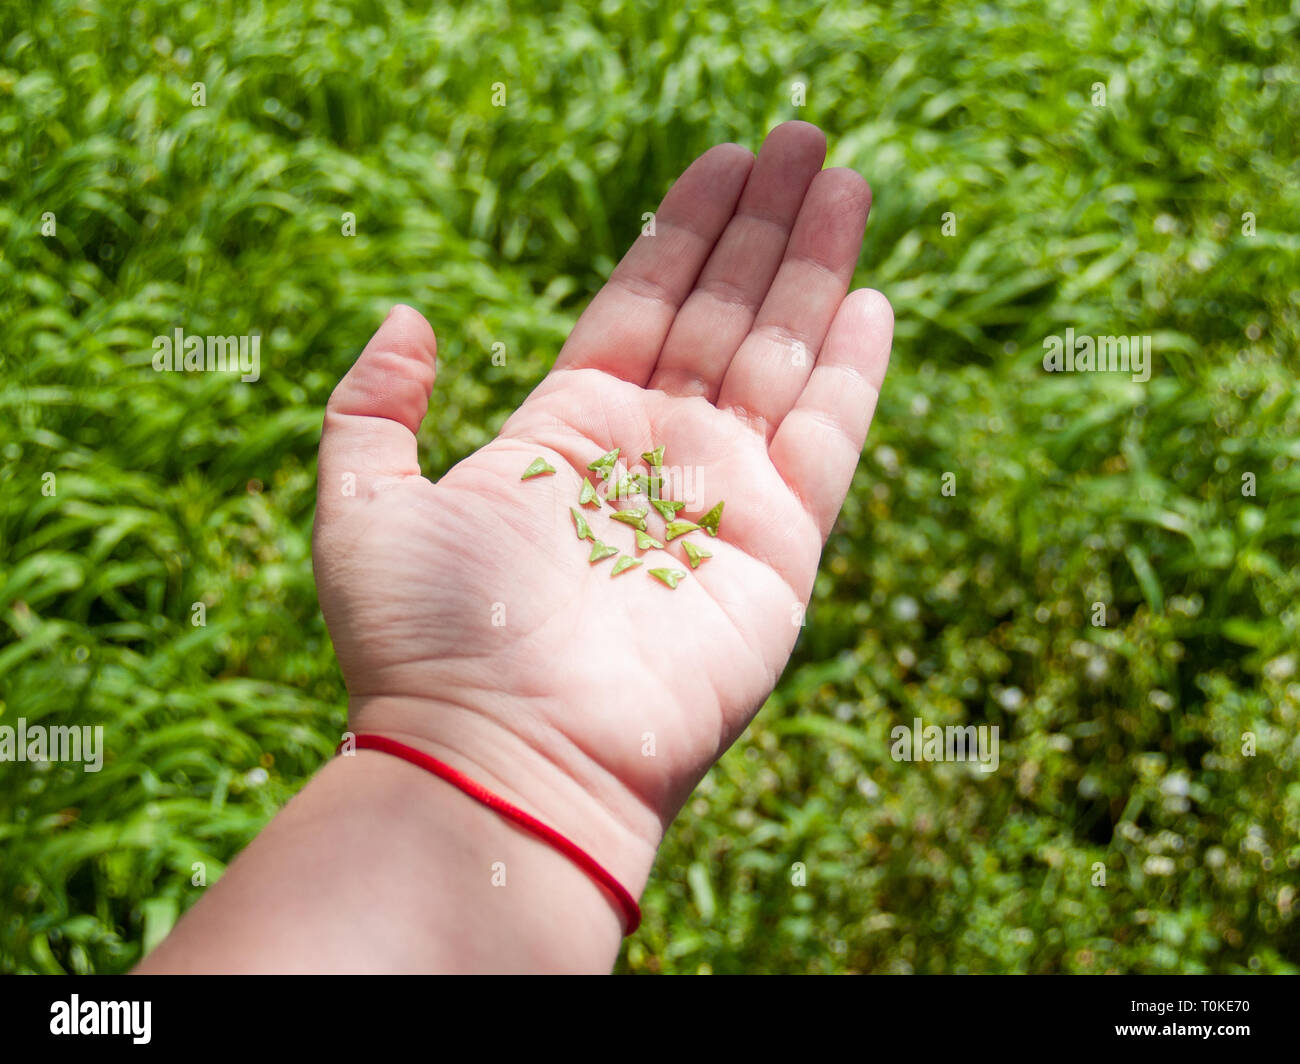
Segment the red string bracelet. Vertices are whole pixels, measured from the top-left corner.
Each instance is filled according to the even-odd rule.
[[[450,766],[419,750],[382,736],[363,734],[355,737],[353,746],[358,749],[370,749],[390,754],[424,769],[448,782],[469,796],[492,809],[500,815],[554,847],[575,863],[612,896],[624,915],[626,927],[624,935],[629,936],[637,930],[641,920],[641,912],[635,899],[605,868],[578,846],[539,820],[493,793]],[[340,752],[345,744],[339,743]]]

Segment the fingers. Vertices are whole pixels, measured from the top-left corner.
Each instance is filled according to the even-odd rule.
[[[640,235],[581,317],[556,361],[555,369],[596,368],[644,387],[679,308],[687,297],[718,238],[732,216],[753,164],[753,154],[737,144],[723,144],[710,149],[693,162],[667,193],[654,218],[654,235]]]
[[[870,189],[860,175],[849,169],[829,169],[816,175],[800,209],[783,261],[750,331],[728,367],[715,405],[732,410],[770,441],[781,420],[795,402],[813,370],[817,354],[849,286],[857,262],[871,197]]]
[[[765,140],[735,212],[691,292],[673,322],[648,386],[675,396],[702,395],[715,401],[730,361],[747,334],[779,268],[804,196],[825,158],[826,140],[820,129],[808,123],[791,120],[775,128]]]
[[[420,474],[415,434],[426,412],[436,371],[436,341],[432,328],[418,312],[400,304],[394,307],[347,374],[339,382],[327,403],[320,446],[318,477],[318,511],[325,519],[349,498],[364,497],[367,484],[378,478]]]
[[[886,298],[879,292],[860,288],[843,300],[827,335],[816,365],[795,404],[782,420],[768,451],[775,467],[817,523],[825,541],[851,484],[888,364],[893,331],[893,312]]]

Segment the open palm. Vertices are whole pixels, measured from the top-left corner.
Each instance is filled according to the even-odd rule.
[[[574,809],[590,802],[652,843],[709,766],[740,733],[776,682],[794,644],[824,543],[852,478],[888,358],[893,316],[883,296],[865,289],[848,295],[870,200],[867,184],[851,170],[821,170],[825,141],[815,126],[789,122],[771,133],[757,159],[740,146],[723,145],[706,152],[676,181],[656,213],[653,234],[641,235],[581,318],[549,374],[491,442],[432,483],[419,474],[415,436],[433,387],[435,340],[427,322],[409,308],[395,308],[331,398],[322,439],[315,558],[321,601],[349,688],[353,727],[415,741],[597,848],[603,839]],[[591,564],[570,515],[589,462],[617,447],[629,472],[648,472],[638,455],[659,446],[690,496],[681,517],[695,518],[725,499],[719,535],[687,537],[714,556],[695,570],[685,563],[681,538],[642,552],[608,505],[582,510],[595,536],[644,564],[612,578],[613,560]],[[647,575],[657,566],[687,573],[675,591]],[[540,455],[557,473],[521,481],[523,470]],[[651,509],[648,532],[663,541],[664,521]]]

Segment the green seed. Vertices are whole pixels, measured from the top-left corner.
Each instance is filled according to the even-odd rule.
[[[675,589],[680,579],[685,578],[687,574],[685,572],[662,568],[648,570],[648,574],[659,580],[670,588]]]
[[[599,479],[605,479],[609,477],[618,458],[620,449],[616,447],[589,464],[587,468],[597,473]]]
[[[674,519],[677,512],[685,506],[685,502],[652,498],[650,499],[651,505],[664,517],[665,521],[670,521]]]
[[[642,565],[642,562],[624,554],[614,564],[611,574],[611,578],[620,574],[628,569]]]
[[[699,526],[708,532],[709,535],[716,537],[718,533],[718,529],[725,501],[720,501],[700,519]]]
[[[597,539],[592,538],[593,545],[589,560],[590,563],[596,563],[619,553],[617,548],[607,545]]]
[[[599,509],[601,502],[600,498],[588,478],[584,477],[579,497],[579,505],[593,505]]]
[[[702,562],[707,559],[712,557],[711,552],[703,550],[690,541],[685,541],[683,547],[692,569],[697,569]]]
[[[591,531],[587,522],[579,510],[575,508],[571,508],[571,513],[573,517],[577,533],[577,538],[581,540],[593,538]]]
[[[636,533],[636,545],[638,549],[645,550],[653,548],[658,549],[662,549],[664,545],[663,543],[643,531],[638,530]]]
[[[651,451],[642,453],[641,457],[652,469],[662,467],[665,448],[660,446]]]
[[[693,531],[698,530],[701,526],[693,522],[685,520],[674,520],[667,522],[665,530],[665,538],[669,541]]]
[[[520,479],[525,480],[541,475],[554,474],[555,470],[544,458],[538,457],[531,463],[522,475]]]
[[[611,515],[611,519],[630,525],[642,533],[647,529],[645,518],[649,512],[644,508],[635,508],[616,512]]]

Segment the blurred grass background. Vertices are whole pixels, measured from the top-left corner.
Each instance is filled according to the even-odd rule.
[[[731,139],[756,149],[770,126],[795,117],[827,130],[831,164],[858,168],[876,195],[857,282],[884,289],[898,314],[894,362],[854,488],[827,551],[801,643],[770,705],[703,783],[665,842],[621,971],[1157,972],[1299,971],[1300,405],[1294,384],[1300,331],[1297,8],[1282,2],[957,5],[798,0],[655,8],[628,0],[581,3],[219,2],[0,2],[0,722],[103,724],[106,766],[0,764],[0,970],[110,972],[127,969],[197,896],[196,862],[210,881],[331,751],[344,723],[344,693],[316,602],[308,557],[317,434],[325,398],[393,301],[415,304],[440,333],[440,383],[422,443],[432,477],[487,440],[548,367],[573,321],[681,168],[711,144]],[[180,326],[189,334],[262,334],[262,380],[152,372],[152,338]],[[890,728],[914,720],[1000,726],[1000,771],[890,760]],[[1154,336],[1153,379],[1043,373],[1043,337],[1075,332]]]

